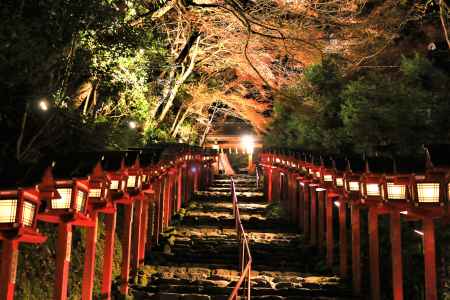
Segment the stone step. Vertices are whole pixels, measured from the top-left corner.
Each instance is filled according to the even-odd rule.
[[[292,231],[296,229],[286,221],[274,219],[261,218],[253,217],[247,218],[243,218],[242,222],[244,227],[246,231],[260,231],[264,230],[268,232],[277,232]],[[193,216],[185,215],[179,225],[194,227],[201,227],[205,226],[207,227],[230,228],[235,228],[235,219],[231,217],[221,217],[199,216]]]
[[[162,266],[145,266],[144,273],[147,279],[145,285],[135,287],[134,290],[156,295],[171,293],[180,294],[184,295],[189,294],[214,296],[225,295],[229,295],[239,278],[239,274],[236,270],[222,269],[217,269]],[[307,275],[298,273],[276,272],[258,272],[252,271],[252,297],[265,296],[294,297],[300,297],[345,296],[349,295],[349,290],[341,288],[339,279],[335,277],[320,277]]]
[[[194,196],[194,200],[208,202],[231,202],[231,192],[227,192],[213,191],[215,192],[207,191],[197,191]],[[238,198],[238,202],[243,203],[265,203],[264,196],[262,192],[237,192],[236,194]]]
[[[237,186],[236,188],[236,192],[260,192],[260,189],[259,189],[254,186]],[[221,192],[227,192],[231,193],[231,187],[227,186],[212,186],[208,188],[207,191],[214,192],[218,191]]]
[[[230,200],[227,202],[211,202],[213,203],[205,202],[194,202],[196,203],[191,202],[189,207],[189,211],[195,211],[216,212],[220,212],[232,214],[233,212],[233,206]],[[238,204],[241,214],[249,214],[253,213],[260,214],[265,214],[267,209],[267,204],[263,203],[240,203]]]

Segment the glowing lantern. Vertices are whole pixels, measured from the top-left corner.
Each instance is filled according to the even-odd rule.
[[[407,201],[409,193],[410,176],[406,175],[399,175],[395,176],[390,176],[386,177],[383,187],[382,193],[385,201]]]
[[[444,205],[444,199],[446,195],[445,189],[449,187],[445,183],[444,174],[440,173],[429,173],[424,176],[411,176],[411,185],[412,198],[416,206],[417,205]]]
[[[88,177],[89,183],[89,192],[88,196],[90,204],[99,204],[103,205],[107,203],[107,198],[110,185],[110,180],[103,171],[100,162],[94,168],[92,172],[91,176]]]
[[[40,206],[39,193],[36,188],[30,188],[28,189],[21,189],[0,191],[0,231],[18,230],[20,228],[36,229],[36,217],[39,206]]]

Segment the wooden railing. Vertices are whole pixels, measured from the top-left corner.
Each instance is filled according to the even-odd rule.
[[[252,259],[250,251],[249,244],[241,219],[240,214],[236,192],[236,187],[235,182],[233,178],[231,178],[231,189],[233,208],[233,212],[235,220],[235,226],[238,242],[239,240],[239,268],[241,272],[240,277],[238,281],[233,289],[231,294],[228,299],[231,300],[238,299],[241,287],[243,287],[243,291],[244,295],[247,299],[251,299],[251,281]]]
[[[70,275],[70,262],[72,243],[72,233],[75,226],[87,228],[85,240],[86,245],[82,281],[82,300],[91,300],[93,296],[97,234],[101,214],[105,215],[105,235],[102,272],[101,278],[97,278],[101,283],[101,299],[110,299],[114,297],[111,290],[116,224],[118,207],[122,206],[125,214],[120,218],[122,253],[120,295],[127,296],[129,278],[143,266],[145,255],[149,251],[152,244],[157,244],[159,235],[169,224],[173,213],[188,201],[193,192],[199,187],[200,181],[208,184],[211,180],[211,166],[217,159],[214,153],[188,147],[172,149],[164,145],[165,156],[155,157],[155,151],[146,149],[125,151],[90,153],[75,153],[69,156],[61,157],[54,163],[42,163],[43,167],[34,170],[38,177],[27,181],[31,186],[0,188],[0,241],[1,245],[0,266],[0,300],[12,300],[14,295],[20,243],[42,244],[46,242],[46,236],[39,232],[39,224],[43,222],[57,224],[58,228],[54,285],[53,300],[65,300],[69,296],[68,283]],[[36,282],[41,279],[33,278]]]

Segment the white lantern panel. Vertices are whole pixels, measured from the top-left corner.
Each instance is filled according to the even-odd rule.
[[[22,222],[25,226],[29,226],[29,227],[33,225],[33,222],[36,209],[36,205],[33,203],[28,201],[24,201],[22,215]]]
[[[336,178],[336,186],[339,187],[343,187],[343,178]]]
[[[13,199],[1,199],[0,202],[0,223],[14,223],[16,219],[17,204],[17,200]]]
[[[128,188],[132,188],[135,187],[136,183],[136,176],[130,176],[128,177],[127,186]]]
[[[82,211],[84,210],[85,202],[85,193],[82,191],[77,191],[76,204],[76,210],[78,211]]]
[[[98,198],[102,197],[101,196],[101,191],[103,190],[99,189],[90,189],[89,192],[89,197]]]
[[[56,199],[52,199],[51,204],[53,209],[67,209],[71,207],[71,202],[72,188],[59,188],[57,190],[61,197],[62,198]]]
[[[315,174],[316,177],[321,177],[321,175],[320,171],[317,171]]]
[[[349,181],[348,184],[349,190],[352,191],[359,191],[360,187],[359,186],[359,182],[355,181]]]
[[[419,202],[424,203],[438,203],[440,198],[439,187],[439,183],[417,183],[418,199]]]
[[[110,185],[110,189],[113,190],[115,190],[119,189],[119,181],[117,180],[112,180]]]
[[[333,179],[332,175],[324,175],[323,181],[324,180],[326,182],[332,182],[333,180]]]
[[[393,183],[389,182],[388,184],[387,182],[387,189],[388,199],[397,200],[405,200],[406,198],[406,186],[404,185],[397,185]]]
[[[380,196],[380,186],[378,184],[374,183],[370,183],[366,184],[366,190],[367,196]]]

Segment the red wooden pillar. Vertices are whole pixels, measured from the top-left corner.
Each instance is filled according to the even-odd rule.
[[[178,169],[177,192],[177,210],[178,212],[181,208],[182,204],[183,181],[183,175],[182,168],[180,168]]]
[[[402,257],[401,234],[401,222],[400,215],[398,211],[392,211],[390,218],[390,234],[392,258],[392,271],[393,293],[393,300],[403,300],[403,274]]]
[[[327,194],[326,205],[326,254],[326,259],[328,267],[331,268],[333,267],[334,252],[333,250],[334,246],[333,229],[333,197],[329,194]]]
[[[310,214],[311,218],[310,231],[310,244],[314,246],[317,245],[317,193],[315,190],[315,186],[310,186],[310,196],[311,194],[310,203]]]
[[[347,278],[348,262],[347,234],[346,215],[347,213],[346,204],[342,198],[341,198],[339,202],[339,242],[340,248],[339,246],[340,258],[340,276],[343,278]]]
[[[122,254],[121,275],[121,282],[120,291],[122,295],[128,295],[128,285],[130,270],[131,243],[132,230],[133,216],[133,203],[124,206],[124,216],[123,223],[124,221],[123,231],[122,242],[121,240],[122,246]]]
[[[139,268],[139,255],[141,250],[142,232],[142,225],[143,205],[144,199],[140,196],[136,197],[133,221],[132,228],[133,226],[132,243],[131,265],[130,269],[134,276]]]
[[[375,207],[369,207],[368,220],[369,242],[369,257],[370,277],[371,299],[374,300],[381,300],[380,289],[381,289],[380,282],[380,271],[379,248],[379,243],[378,220],[378,209]]]
[[[14,296],[14,292],[16,280],[16,276],[18,260],[19,251],[19,242],[16,240],[3,240],[2,243],[1,264],[0,275],[0,300],[13,300]]]
[[[353,292],[356,296],[361,294],[361,244],[360,239],[361,241],[360,233],[361,235],[360,228],[360,207],[357,205],[351,205],[351,213],[352,235],[352,276]]]
[[[58,224],[58,237],[57,241],[56,262],[56,278],[54,288],[54,300],[63,300],[67,299],[67,291],[69,275],[70,263],[71,252],[72,238],[72,225],[69,223],[62,222]]]
[[[304,232],[305,240],[309,240],[310,238],[310,197],[309,188],[307,184],[303,185],[303,197],[304,203],[303,210]]]
[[[325,228],[324,224],[325,220],[324,212],[325,208],[325,193],[324,191],[320,191],[319,193],[318,191],[318,247],[321,252],[324,248],[325,232]]]
[[[162,225],[164,196],[164,178],[160,178],[158,182],[158,192],[156,202],[156,212],[155,216],[156,216],[155,224],[154,239],[155,245],[159,245],[159,235],[162,231]]]
[[[96,212],[92,212],[91,215],[94,225],[93,227],[88,227],[86,230],[86,243],[84,264],[84,268],[82,280],[82,300],[91,300],[94,286],[95,270],[96,244],[97,240],[98,222],[98,215]]]
[[[437,291],[437,285],[436,258],[435,235],[434,224],[433,219],[429,218],[425,218],[423,221],[423,244],[424,259],[425,273],[425,295],[426,300],[436,300],[438,296]]]
[[[200,168],[197,168],[198,164],[194,164],[195,171],[194,174],[194,185],[193,192],[197,192],[198,190],[199,180],[199,176]]]
[[[303,188],[299,183],[297,179],[295,179],[296,181],[295,180],[297,198],[298,203],[297,210],[298,227],[301,232],[304,232],[304,197]]]
[[[272,196],[273,190],[273,172],[271,168],[268,169],[267,183],[268,187],[267,188],[267,201],[268,203],[272,203],[273,199],[273,194]]]
[[[102,299],[111,300],[111,291],[112,275],[114,252],[115,235],[116,221],[116,217],[117,213],[115,212],[111,214],[107,214],[105,217],[105,239],[104,258],[102,280],[102,284],[101,289]]]
[[[148,233],[148,227],[149,205],[149,199],[145,198],[143,202],[143,206],[141,218],[141,231],[140,238],[141,238],[139,251],[138,256],[138,268],[139,268],[143,267],[145,258],[146,248]]]

